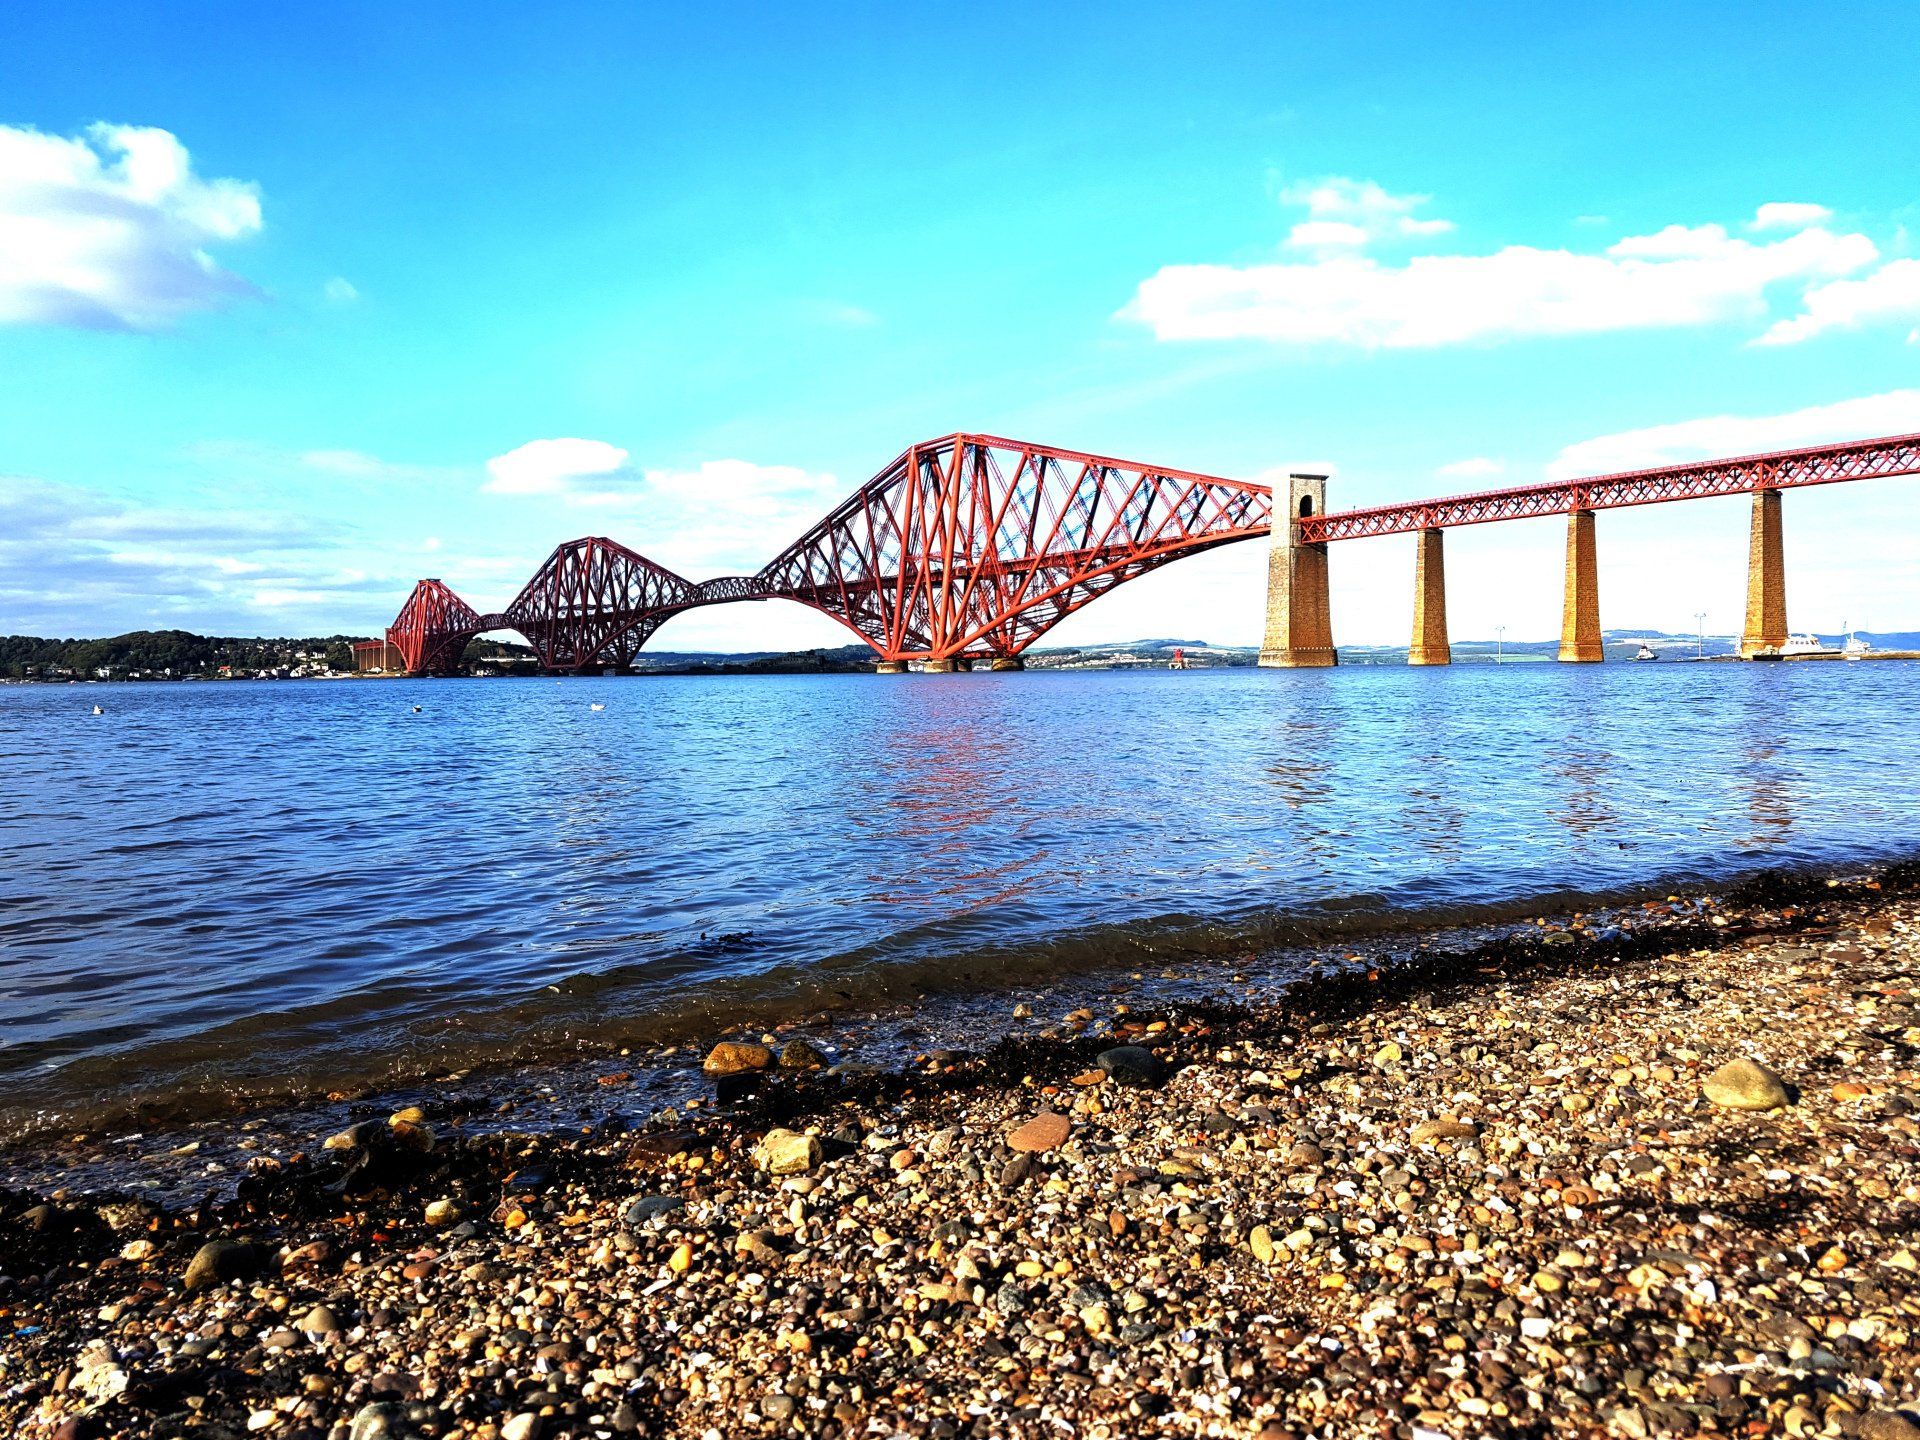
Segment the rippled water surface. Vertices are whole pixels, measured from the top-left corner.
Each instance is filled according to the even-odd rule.
[[[1754,666],[1677,664],[788,678],[0,687],[0,1128],[193,1089],[321,1084],[552,1051],[567,1041],[648,1039],[738,1016],[1177,954],[1229,956],[1345,927],[1437,923],[1779,865],[1837,866],[1912,854],[1920,783],[1919,666],[1879,663]]]

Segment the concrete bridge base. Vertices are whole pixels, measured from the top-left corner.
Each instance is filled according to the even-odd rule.
[[[1435,528],[1419,531],[1416,536],[1413,632],[1407,662],[1414,666],[1449,665],[1451,660],[1446,613],[1443,530]]]
[[[1599,663],[1605,659],[1600,629],[1594,513],[1588,509],[1569,512],[1562,633],[1557,659],[1569,663]]]
[[[922,669],[923,673],[940,674],[953,673],[964,667],[964,662],[952,659],[932,659],[923,663]]]
[[[1001,672],[1024,671],[1026,667],[1023,658],[1016,656],[998,656],[993,659],[990,667],[993,672]]]
[[[1777,490],[1755,490],[1752,501],[1746,619],[1738,650],[1741,659],[1777,654],[1789,638],[1786,613],[1781,491]]]
[[[1325,475],[1294,475],[1289,478],[1286,507],[1282,509],[1276,492],[1269,561],[1266,629],[1258,664],[1264,667],[1290,668],[1323,667],[1337,665],[1337,654],[1331,637],[1327,545],[1299,543],[1296,524],[1301,517],[1325,512]]]
[[[880,661],[875,664],[874,673],[883,675],[907,673],[908,667],[904,662],[890,661]]]

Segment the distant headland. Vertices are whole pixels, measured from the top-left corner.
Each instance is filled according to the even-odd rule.
[[[0,682],[199,681],[254,679],[341,679],[355,676],[353,645],[367,637],[342,634],[301,637],[222,637],[162,629],[87,640],[0,635]],[[1252,666],[1260,652],[1256,645],[1217,645],[1195,638],[1145,638],[1136,640],[1032,649],[1025,660],[1035,670],[1200,669]],[[870,674],[873,652],[857,645],[785,651],[656,651],[637,657],[632,673],[639,675]],[[1738,636],[1680,634],[1642,628],[1603,632],[1609,660],[1731,658],[1737,650]],[[469,674],[482,677],[538,673],[538,660],[528,646],[478,638],[468,645],[462,663]],[[1528,663],[1554,660],[1557,640],[1467,640],[1452,644],[1456,663]],[[1343,665],[1400,665],[1406,662],[1407,646],[1344,645]],[[1920,632],[1858,632],[1878,652],[1920,650]],[[1845,637],[1820,635],[1815,638],[1838,648]]]

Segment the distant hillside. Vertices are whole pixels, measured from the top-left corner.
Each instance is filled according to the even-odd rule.
[[[0,676],[15,679],[172,679],[230,674],[350,672],[353,668],[351,646],[356,637],[341,635],[282,639],[206,637],[182,630],[140,631],[103,639],[57,639],[23,636],[0,636]]]

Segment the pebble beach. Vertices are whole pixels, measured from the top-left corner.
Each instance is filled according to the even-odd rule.
[[[0,1430],[25,1438],[266,1436],[286,1440],[671,1436],[1367,1437],[1769,1435],[1920,1436],[1920,876],[1892,872],[1876,881],[1811,882],[1650,902],[1604,928],[1563,916],[1412,965],[1356,963],[1275,1003],[1155,1002],[1149,991],[1052,1017],[977,1051],[941,1050],[880,1070],[785,1033],[712,1036],[706,1098],[635,1125],[483,1134],[433,1103],[384,1111],[255,1160],[236,1190],[181,1207],[107,1193],[0,1191]]]

